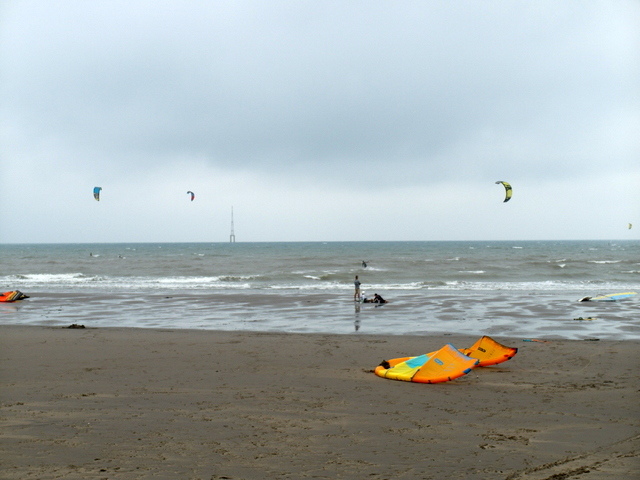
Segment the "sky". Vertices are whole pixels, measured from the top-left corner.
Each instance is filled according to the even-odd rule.
[[[46,1],[0,0],[0,243],[167,242],[228,242],[233,214],[236,241],[539,240],[640,239],[640,2],[631,0],[433,1],[354,0],[350,1],[196,1],[84,0]],[[505,204],[501,179],[513,185],[513,198]],[[102,186],[100,202],[93,199],[93,187]]]

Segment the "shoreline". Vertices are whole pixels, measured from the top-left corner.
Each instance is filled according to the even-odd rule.
[[[492,335],[497,341],[520,349],[513,359],[495,367],[477,368],[460,379],[436,385],[421,385],[378,378],[371,372],[382,359],[425,353],[450,342],[458,348],[469,347],[478,337],[465,335],[357,335],[110,327],[75,329],[60,327],[2,325],[0,331],[2,478],[134,479],[154,477],[206,479],[311,478],[391,478],[539,479],[580,471],[580,479],[626,478],[639,473],[640,419],[637,340],[523,342],[521,338]]]
[[[207,330],[212,331],[262,331],[300,333],[390,335],[443,335],[453,332],[464,332],[471,335],[498,335],[524,338],[583,339],[594,338],[615,340],[622,339],[640,340],[640,325],[637,320],[638,302],[635,298],[614,302],[579,302],[577,293],[553,292],[513,294],[505,291],[483,292],[446,293],[433,291],[423,295],[381,292],[390,302],[384,305],[362,304],[351,301],[351,294],[258,292],[192,293],[61,293],[28,292],[30,298],[17,303],[0,304],[0,324],[61,327],[74,323],[97,328],[128,327]]]
[[[440,339],[448,344],[455,339],[473,343],[483,334],[463,333],[444,333],[440,331],[422,331],[414,333],[401,332],[384,334],[378,333],[370,333],[351,330],[339,333],[320,331],[299,331],[247,329],[227,329],[187,327],[155,326],[92,326],[89,322],[81,321],[77,323],[53,324],[22,324],[0,323],[0,332],[6,329],[19,329],[72,330],[126,332],[126,331],[139,332],[172,333],[178,334],[182,333],[196,335],[200,334],[239,335],[303,336],[350,337],[364,337],[368,339],[412,338],[427,339]],[[594,337],[570,338],[557,335],[546,335],[525,337],[514,335],[486,334],[496,339],[506,339],[514,343],[511,347],[516,347],[523,342],[547,343],[560,342],[589,342],[614,343],[623,342],[636,343],[640,348],[640,340],[636,338],[598,338]]]

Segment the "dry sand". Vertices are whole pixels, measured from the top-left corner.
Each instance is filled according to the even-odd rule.
[[[627,479],[640,477],[639,341],[576,341],[523,342],[521,338],[494,338],[520,350],[513,359],[499,366],[478,369],[455,381],[431,386],[381,379],[371,372],[382,359],[428,352],[448,342],[460,348],[470,346],[476,338],[457,336],[398,336],[299,334],[101,328],[97,329],[0,326],[1,423],[0,476],[4,479],[305,479],[549,479]]]

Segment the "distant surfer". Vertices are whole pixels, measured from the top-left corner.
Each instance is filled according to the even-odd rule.
[[[360,295],[360,289],[361,283],[359,280],[357,275],[356,274],[354,282],[355,290],[354,297],[354,301],[359,301]]]
[[[367,264],[363,259],[362,264],[362,266],[363,268],[367,268]]]

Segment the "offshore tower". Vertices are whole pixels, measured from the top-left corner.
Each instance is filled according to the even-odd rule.
[[[235,243],[236,241],[234,230],[233,210],[233,206],[231,209],[231,226],[230,239],[230,243]]]

